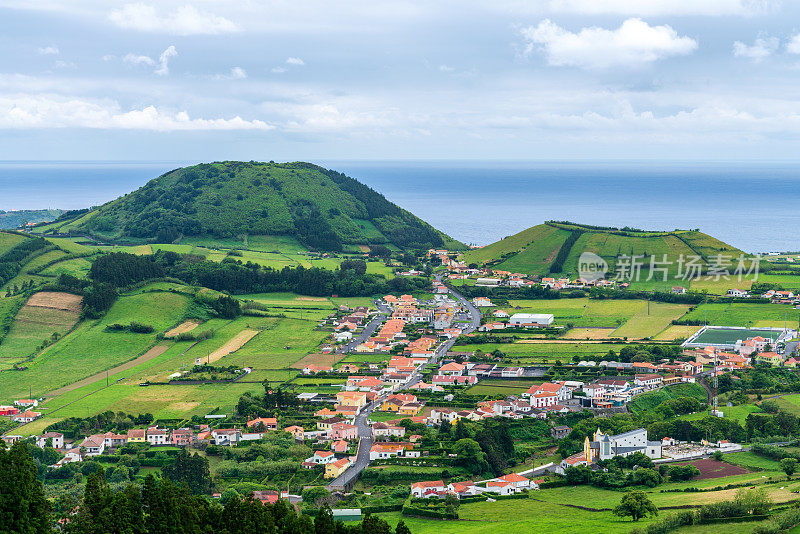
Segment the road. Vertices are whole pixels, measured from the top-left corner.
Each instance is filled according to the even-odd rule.
[[[351,485],[361,473],[369,464],[369,455],[373,440],[371,427],[367,423],[368,418],[375,406],[376,401],[368,405],[359,413],[354,420],[354,424],[358,427],[359,445],[355,462],[350,468],[341,475],[329,483],[327,487],[328,491],[337,491],[349,490]]]
[[[355,347],[369,339],[377,329],[388,317],[391,311],[386,304],[379,300],[375,301],[378,311],[378,312],[368,324],[364,328],[359,336],[353,338],[346,344],[337,347],[336,353],[346,353],[352,351]]]
[[[349,490],[362,471],[368,467],[370,462],[369,455],[373,440],[371,427],[367,423],[369,416],[376,406],[382,402],[382,397],[378,397],[371,403],[364,408],[354,420],[354,424],[358,427],[359,446],[355,462],[347,471],[329,483],[327,487],[328,491],[345,491]],[[377,328],[390,315],[390,309],[380,301],[376,301],[379,313],[364,329],[361,335],[340,348],[337,352],[346,351],[364,341],[368,339]],[[449,294],[463,306],[467,309],[467,315],[462,317],[469,320],[469,324],[462,328],[462,333],[467,334],[475,331],[480,326],[481,318],[480,310],[460,294],[448,287]],[[446,356],[456,342],[455,336],[441,344],[428,362],[437,363],[440,357]],[[417,368],[407,382],[396,390],[400,391],[408,388],[421,381],[421,369]],[[441,275],[435,275],[436,280],[441,282]]]

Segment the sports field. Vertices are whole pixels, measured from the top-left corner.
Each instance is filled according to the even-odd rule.
[[[765,327],[782,328],[785,323],[790,327],[797,326],[800,315],[800,311],[788,305],[773,304],[740,303],[712,303],[699,305],[693,310],[685,315],[683,319],[702,322],[710,325],[723,326],[756,327]]]
[[[783,332],[779,330],[759,328],[743,329],[732,329],[708,327],[691,340],[692,344],[709,345],[731,345],[735,344],[737,340],[745,340],[753,337],[760,336],[766,338],[776,338]]]

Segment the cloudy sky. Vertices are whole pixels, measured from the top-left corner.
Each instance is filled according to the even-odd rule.
[[[761,0],[201,0],[131,2],[111,0],[0,0],[0,160],[426,159],[549,159],[572,158],[797,159],[800,123],[800,2]]]

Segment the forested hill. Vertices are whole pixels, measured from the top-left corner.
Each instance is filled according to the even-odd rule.
[[[249,235],[291,235],[308,247],[319,250],[338,251],[345,244],[391,244],[401,248],[456,247],[462,246],[412,214],[389,201],[382,195],[356,180],[338,172],[307,163],[218,162],[176,169],[150,181],[140,189],[88,212],[77,212],[72,220],[61,220],[43,231],[91,233],[107,239],[142,239],[165,243],[172,242],[182,236],[206,235],[221,238]]]

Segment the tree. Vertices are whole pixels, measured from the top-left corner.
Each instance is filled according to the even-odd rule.
[[[185,482],[193,493],[198,494],[209,493],[211,486],[211,479],[208,460],[196,453],[190,456],[187,450],[183,448],[179,450],[174,463],[166,466],[162,469],[163,475],[176,483]]]
[[[411,534],[411,533],[410,529],[406,526],[403,520],[401,519],[398,523],[395,529],[395,534]]]
[[[0,532],[13,532],[39,534],[51,532],[50,517],[50,503],[45,497],[41,481],[37,477],[37,468],[28,451],[25,443],[15,443],[8,452],[5,447],[5,443],[0,440],[0,512]]]
[[[614,514],[621,517],[631,516],[633,521],[637,521],[642,518],[650,515],[654,516],[658,515],[658,509],[643,491],[633,491],[625,494],[622,498],[620,503],[613,511]]]
[[[721,451],[717,450],[712,455],[713,459],[717,461],[722,461],[723,457],[723,453]]]
[[[326,502],[320,509],[314,520],[315,534],[331,534],[334,532],[335,522],[332,510]]]
[[[458,464],[463,466],[475,474],[480,474],[485,472],[489,469],[489,465],[487,461],[486,455],[479,444],[473,439],[466,438],[457,441],[454,446],[453,451],[457,456],[457,460]]]
[[[781,469],[786,473],[787,477],[791,477],[796,471],[797,465],[797,460],[793,458],[783,458],[780,463]]]
[[[749,512],[755,515],[767,513],[773,504],[772,499],[762,486],[757,488],[747,489],[743,488],[737,491],[735,501],[745,508]]]

